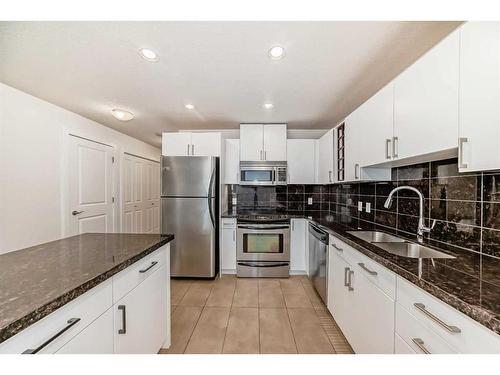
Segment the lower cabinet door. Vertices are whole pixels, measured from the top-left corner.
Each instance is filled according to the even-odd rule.
[[[66,344],[62,348],[57,351],[57,354],[113,354],[113,310],[111,307],[102,315]]]
[[[114,337],[115,353],[129,354],[138,353],[150,354],[158,352],[165,340],[167,331],[167,290],[168,282],[167,278],[168,272],[164,266],[155,271],[140,284],[126,295],[114,305]]]
[[[304,219],[291,219],[290,248],[290,271],[303,274],[309,272],[306,268],[306,235],[307,221]]]
[[[349,329],[349,315],[354,306],[351,305],[352,301],[349,295],[348,285],[346,287],[347,274],[350,269],[350,265],[336,253],[332,252],[330,247],[329,259],[328,280],[328,291],[327,306],[332,315],[348,340],[347,333]]]
[[[394,353],[394,335],[395,301],[369,281],[360,268],[356,267],[350,279],[351,289],[350,293],[354,295],[354,302],[348,317],[350,329],[347,334],[348,340],[356,353],[377,354],[390,354]]]
[[[223,272],[228,273],[232,272],[236,270],[236,225],[229,228],[223,227],[222,232],[222,264],[221,268]]]

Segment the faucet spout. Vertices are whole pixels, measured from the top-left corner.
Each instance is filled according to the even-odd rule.
[[[393,189],[390,193],[387,199],[384,204],[384,208],[390,208],[392,204],[394,194],[398,191],[403,190],[409,190],[414,192],[418,195],[419,199],[419,218],[417,232],[417,239],[419,242],[423,242],[423,234],[428,233],[433,229],[435,224],[435,219],[431,227],[426,227],[424,224],[424,198],[422,193],[417,189],[413,187],[409,186],[401,186]]]

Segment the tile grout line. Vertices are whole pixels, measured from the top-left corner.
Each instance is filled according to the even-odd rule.
[[[208,300],[208,296],[207,299],[205,301],[199,316],[193,329],[187,341],[186,346],[183,351],[184,354],[186,354],[187,347],[188,347],[193,335],[195,330],[198,325],[202,315],[205,310],[206,304]],[[212,290],[212,289],[211,289],[210,294]],[[211,287],[213,288],[213,286]]]
[[[279,284],[282,295],[284,301],[286,313],[292,334],[297,355],[298,354],[300,354],[298,348],[295,336],[295,333],[290,319],[288,307],[286,301],[281,283],[281,281],[279,281]]]
[[[229,310],[228,319],[227,319],[225,331],[220,354],[223,354],[224,350],[224,347],[228,329],[230,317],[233,310],[234,294],[235,296],[236,286],[236,281],[235,283],[233,293],[230,306],[229,305]]]

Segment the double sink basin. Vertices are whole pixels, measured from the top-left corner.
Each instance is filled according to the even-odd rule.
[[[411,242],[399,237],[382,232],[376,231],[349,231],[346,232],[360,239],[370,243],[392,254],[404,257],[421,259],[426,258],[446,258],[453,259],[455,257],[422,245],[417,243]]]

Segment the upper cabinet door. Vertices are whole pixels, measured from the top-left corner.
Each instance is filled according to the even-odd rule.
[[[240,127],[240,161],[259,161],[263,160],[264,150],[263,140],[264,136],[264,130],[262,124],[241,124]]]
[[[288,184],[315,184],[315,145],[316,141],[313,139],[289,139],[287,142],[287,158]]]
[[[286,124],[274,124],[272,125],[264,125],[263,130],[264,160],[269,161],[286,161],[287,153],[286,149],[287,147],[287,128]]]
[[[240,139],[225,139],[225,154],[224,165],[225,163],[224,172],[224,184],[239,184],[239,155]]]
[[[383,163],[392,159],[392,148],[394,104],[394,85],[392,82],[383,88],[356,110],[357,116],[362,134],[358,134],[359,139],[355,140],[359,148],[358,157],[358,161],[361,167]]]
[[[452,149],[458,146],[458,112],[459,60],[459,34],[455,32],[441,42],[398,77],[395,81],[394,133],[395,141],[394,158],[400,159]]]
[[[318,148],[317,153],[318,158],[317,163],[318,164],[317,171],[317,182],[321,184],[326,184],[335,182],[334,181],[334,131],[335,130],[331,129],[318,140],[317,143]]]
[[[221,156],[221,134],[217,132],[199,133],[193,132],[195,133],[191,133],[191,156]]]
[[[162,156],[186,156],[190,155],[191,151],[191,133],[163,133],[162,138]]]
[[[469,22],[460,29],[460,115],[459,135],[460,139],[459,156],[459,171],[463,172],[496,169],[500,168],[500,152],[498,148],[500,137],[500,22]]]

